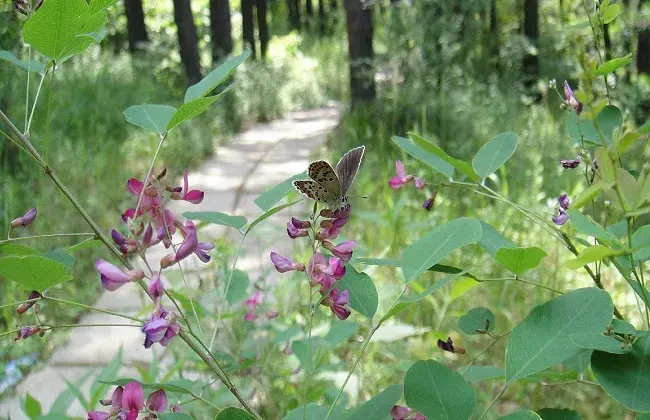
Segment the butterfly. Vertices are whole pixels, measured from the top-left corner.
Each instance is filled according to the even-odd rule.
[[[346,194],[354,180],[358,171],[364,154],[365,146],[360,146],[349,151],[342,157],[336,166],[335,171],[330,164],[321,160],[313,162],[309,165],[308,174],[311,180],[299,180],[293,182],[293,186],[309,198],[328,205],[328,208],[334,211],[344,208],[347,204],[348,198]]]

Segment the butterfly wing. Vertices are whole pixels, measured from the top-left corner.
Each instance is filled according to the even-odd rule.
[[[309,177],[322,186],[325,191],[327,202],[332,202],[340,198],[342,191],[339,179],[336,173],[329,163],[322,161],[317,161],[309,164],[308,173]]]
[[[342,195],[346,194],[353,182],[359,169],[365,150],[365,146],[360,146],[349,151],[341,158],[336,167],[336,171],[340,185]]]
[[[324,203],[328,203],[335,202],[338,198],[338,196],[335,196],[329,192],[319,183],[315,181],[309,180],[301,180],[293,182],[294,187],[306,196],[311,199]]]

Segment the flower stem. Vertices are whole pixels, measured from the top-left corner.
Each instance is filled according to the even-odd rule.
[[[509,281],[517,281],[528,284],[534,285],[534,286],[548,290],[558,294],[565,294],[562,291],[531,281],[523,279],[519,277],[513,277],[509,278],[505,278],[483,279],[478,279],[477,282],[486,282]]]
[[[5,336],[14,334],[20,331],[20,329],[16,329],[8,331],[1,333],[0,334],[0,338],[4,337]]]
[[[31,299],[20,301],[14,302],[0,306],[0,309],[3,309],[9,307],[18,306],[22,304],[27,303],[37,302],[40,299],[38,298],[33,298],[35,299]]]
[[[66,305],[79,307],[88,310],[107,314],[132,320],[141,323],[145,322],[137,318],[103,309],[98,308],[80,303],[51,297],[49,296],[42,296],[42,299],[63,304]]]
[[[500,398],[506,390],[507,388],[507,384],[504,384],[500,391],[495,398],[490,404],[487,408],[485,412],[480,416],[478,420],[480,420],[484,418],[487,414]]]
[[[471,358],[469,363],[465,368],[462,373],[462,376],[464,376],[466,372],[478,358],[497,343],[502,338],[508,335],[512,331],[509,331],[496,337],[490,336],[494,338],[494,339],[490,344],[473,357]]]
[[[41,89],[45,79],[47,73],[41,75],[41,79],[39,83],[39,85],[37,89],[36,94],[29,118],[26,125],[25,131],[25,135],[29,135],[29,133],[34,114],[35,109],[37,104]]]
[[[20,237],[11,238],[4,240],[0,240],[0,245],[12,242],[33,239],[49,238],[56,237],[67,237],[90,236],[95,236],[95,233],[57,233],[55,234],[49,234]]]
[[[68,324],[54,325],[42,324],[41,326],[48,329],[76,328],[93,327],[135,327],[140,328],[139,325],[130,324],[108,323],[93,323],[91,324]]]
[[[588,19],[592,33],[594,37],[594,44],[598,57],[599,61],[599,65],[603,65],[603,61],[599,45],[598,38],[596,31],[595,25],[593,23],[587,7],[585,0],[582,0],[582,4]],[[611,100],[610,96],[609,87],[607,81],[607,74],[603,74],[603,79],[605,84],[606,92],[607,99],[609,104],[611,104]]]

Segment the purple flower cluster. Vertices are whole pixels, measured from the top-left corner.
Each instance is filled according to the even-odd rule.
[[[327,257],[321,252],[315,252],[310,259],[307,266],[300,262],[295,262],[273,251],[270,254],[270,258],[277,271],[281,273],[292,271],[306,271],[311,287],[319,287],[322,297],[321,304],[330,308],[333,313],[340,319],[347,319],[351,313],[348,308],[349,300],[349,290],[339,290],[335,284],[344,277],[346,270],[344,263],[351,259],[356,243],[351,240],[345,241],[335,245],[331,240],[336,239],[349,219],[350,215],[350,204],[343,208],[333,211],[329,209],[325,209],[320,212],[319,217],[323,217],[317,231],[310,220],[303,221],[293,217],[287,224],[287,233],[291,239],[306,237],[315,242],[315,249],[322,247],[330,252],[333,256]]]
[[[552,216],[552,222],[559,226],[563,225],[567,222],[569,218],[569,214],[566,213],[570,205],[570,200],[566,194],[563,194],[558,197],[559,208],[558,211],[558,215]]]
[[[410,174],[407,175],[403,163],[399,160],[395,162],[396,170],[396,175],[389,180],[389,184],[392,189],[397,190],[413,181],[415,188],[420,189],[424,188],[427,184],[425,180],[417,178]],[[433,208],[437,194],[437,190],[434,190],[430,197],[423,202],[422,206],[425,210],[429,211]]]
[[[112,418],[123,420],[136,420],[140,413],[146,414],[143,420],[152,420],[158,418],[157,413],[162,413],[166,410],[168,403],[168,398],[164,390],[160,389],[150,394],[145,403],[144,396],[144,390],[142,386],[139,382],[134,381],[127,383],[124,387],[119,386],[115,389],[110,399],[102,400],[99,402],[104,406],[110,406],[109,412],[99,411],[92,411],[88,412],[88,420],[107,420]],[[171,412],[176,412],[180,411],[180,406],[173,404],[169,407]]]

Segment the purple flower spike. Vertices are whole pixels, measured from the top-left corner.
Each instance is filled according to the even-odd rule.
[[[552,219],[553,223],[559,226],[563,225],[568,221],[569,217],[569,216],[564,210],[560,208],[559,210],[559,214],[555,216],[552,217]]]
[[[331,301],[330,308],[335,315],[340,319],[343,320],[347,319],[350,315],[350,310],[346,306],[349,302],[349,291],[345,290],[339,293],[337,289],[334,289],[330,296]]]
[[[133,381],[126,384],[123,391],[122,400],[122,409],[128,413],[128,416],[132,416],[135,412],[134,420],[137,417],[138,412],[144,408],[144,393],[142,385],[138,382]]]
[[[102,285],[106,291],[115,291],[123,285],[132,281],[134,274],[125,271],[101,259],[97,259],[95,265],[96,270],[99,272]]]
[[[398,405],[394,405],[390,412],[390,414],[393,420],[403,420],[407,418],[411,413],[411,409],[407,407],[402,406]]]
[[[146,407],[149,411],[158,412],[164,412],[166,408],[168,403],[168,399],[166,393],[161,389],[160,389],[149,395],[146,402]]]
[[[32,224],[35,220],[37,216],[38,212],[36,208],[33,208],[28,211],[22,216],[18,218],[13,220],[10,224],[11,228],[16,228],[21,226],[25,227]]]
[[[577,168],[580,164],[582,159],[582,156],[578,155],[575,159],[569,160],[561,160],[561,165],[562,165],[564,169],[573,169]]]
[[[179,262],[190,255],[195,252],[198,246],[198,239],[195,227],[192,221],[187,221],[184,229],[183,230],[185,237],[183,241],[177,251],[175,255],[175,262]]]
[[[302,229],[298,228],[291,222],[287,222],[287,231],[288,235],[291,239],[295,239],[299,237],[306,237],[308,236],[308,232],[306,229]]]
[[[17,341],[21,339],[25,339],[30,337],[36,334],[43,332],[43,331],[40,326],[31,326],[27,327],[21,327],[18,331],[16,336],[13,341]]]

